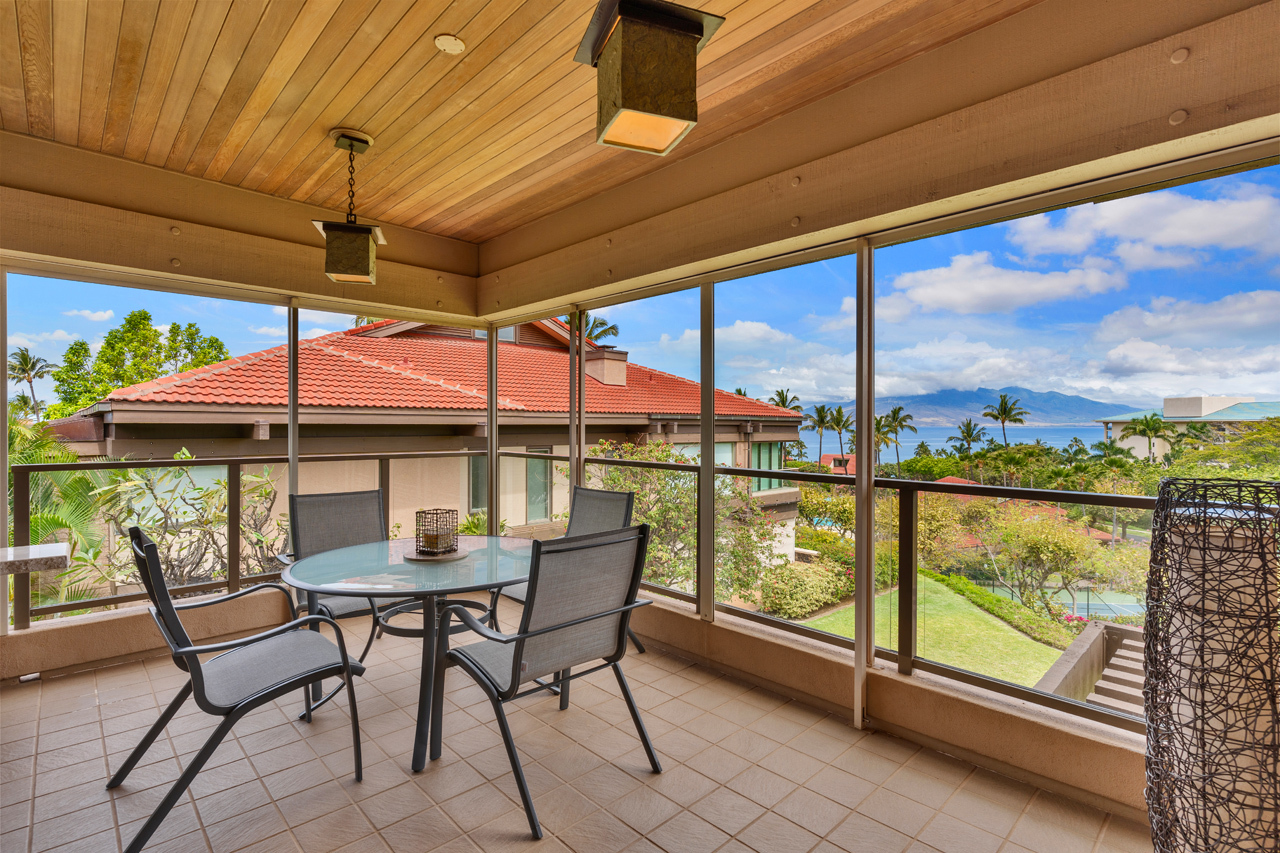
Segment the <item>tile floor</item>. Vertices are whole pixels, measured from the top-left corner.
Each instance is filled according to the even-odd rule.
[[[834,717],[660,652],[628,656],[623,664],[666,771],[652,774],[610,672],[574,682],[571,708],[561,713],[555,698],[528,697],[509,712],[546,838],[532,842],[487,698],[461,672],[450,672],[443,758],[418,775],[408,770],[419,663],[418,642],[387,636],[375,643],[366,677],[357,683],[365,766],[364,782],[354,783],[345,698],[328,705],[310,726],[296,721],[297,698],[261,709],[240,722],[146,848],[155,853],[273,853],[287,851],[362,853],[544,851],[665,853],[900,853],[1138,853],[1152,848],[1145,828],[886,735],[860,732]],[[108,793],[105,782],[185,679],[167,657],[0,689],[0,852],[110,853],[129,840],[215,722],[189,702],[121,789]]]

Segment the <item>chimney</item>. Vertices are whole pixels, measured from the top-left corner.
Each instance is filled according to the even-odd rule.
[[[1253,397],[1201,396],[1195,397],[1165,398],[1163,408],[1163,418],[1203,417],[1237,404],[1244,403],[1251,403],[1255,401]]]
[[[602,384],[616,386],[625,386],[627,378],[627,352],[617,350],[610,346],[597,346],[586,351],[584,357],[586,374]]]
[[[270,439],[270,424],[268,420],[262,419],[258,419],[253,422],[252,436],[254,440],[263,441]]]

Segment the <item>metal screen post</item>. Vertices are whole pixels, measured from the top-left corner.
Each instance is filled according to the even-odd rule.
[[[864,238],[856,241],[856,385],[855,564],[855,675],[854,696],[855,726],[862,729],[867,718],[867,669],[874,664],[874,451],[874,369],[872,249]]]
[[[569,422],[569,480],[571,488],[581,485],[581,451],[578,439],[578,412],[577,397],[581,393],[578,385],[577,362],[579,358],[577,327],[579,314],[576,310],[569,314],[569,387]]]
[[[287,315],[288,353],[288,410],[287,443],[289,495],[298,495],[299,435],[299,314],[295,299],[291,300]]]
[[[13,538],[14,546],[30,545],[30,473],[26,471],[14,471],[13,476]],[[13,574],[14,589],[13,620],[15,630],[30,629],[31,607],[31,573]]]
[[[228,592],[235,592],[240,589],[241,571],[241,465],[237,463],[227,465],[227,562]]]
[[[715,597],[715,428],[714,293],[714,283],[707,283],[700,287],[700,454],[697,499],[697,562],[695,591],[699,615],[704,621],[714,621]]]
[[[390,537],[392,524],[391,489],[391,458],[379,458],[378,463],[378,488],[382,495],[384,514],[384,522],[386,526],[386,534]]]
[[[498,349],[497,344],[498,326],[491,324],[488,328],[487,343],[487,379],[486,396],[488,421],[486,426],[487,446],[486,466],[487,486],[487,509],[488,531],[490,535],[498,535],[500,528],[499,474],[498,397]]]
[[[586,349],[585,326],[583,322],[584,312],[578,311],[577,316],[576,331],[572,332],[576,336],[578,357],[575,368],[578,393],[576,401],[577,439],[579,450],[577,475],[580,483],[585,485],[586,477],[585,471],[586,443],[586,425],[585,421],[586,407],[585,403],[586,387],[585,359]]]
[[[911,675],[916,654],[917,596],[918,491],[912,489],[901,489],[898,494],[899,506],[898,575],[898,637],[897,660],[899,674]]]

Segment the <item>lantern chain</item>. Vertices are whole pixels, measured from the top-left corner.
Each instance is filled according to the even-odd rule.
[[[349,197],[348,210],[346,216],[346,220],[348,224],[356,224],[356,217],[354,207],[355,190],[354,171],[354,155],[355,157],[354,145],[348,148],[349,153],[348,182],[348,193]]]

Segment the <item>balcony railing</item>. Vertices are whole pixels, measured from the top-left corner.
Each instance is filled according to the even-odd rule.
[[[898,672],[908,677],[919,670],[1137,732],[1145,732],[1143,719],[931,660],[917,653],[920,608],[917,601],[919,534],[919,496],[923,493],[1059,504],[1064,503],[1153,511],[1156,499],[1138,496],[877,478],[875,489],[895,491],[899,514],[898,559],[897,649],[877,647],[876,658],[897,666]],[[241,478],[244,466],[287,463],[287,457],[264,456],[168,460],[150,460],[13,465],[14,545],[29,544],[31,477],[46,472],[219,466],[227,471],[226,577],[174,588],[175,595],[204,593],[221,589],[236,590],[245,582],[277,578],[277,573],[246,575],[241,570],[241,537],[229,533],[239,529]],[[715,591],[698,582],[706,573],[693,572],[692,592],[648,582],[642,586],[650,592],[697,605],[701,612],[720,612],[845,649],[854,649],[853,639],[714,599]],[[33,617],[50,616],[69,611],[120,605],[143,600],[146,594],[138,592],[32,607],[29,577],[14,576],[14,629],[27,629]],[[390,496],[393,460],[486,456],[485,450],[400,453],[303,455],[299,463],[369,461],[378,465],[378,487]],[[853,487],[857,479],[851,475],[811,473],[793,469],[782,471],[750,468],[715,467],[715,475],[750,478],[771,477],[790,483],[812,483]],[[582,466],[612,466],[670,472],[689,476],[696,485],[703,475],[699,464],[585,456]],[[573,464],[569,456],[499,450],[498,459],[540,459]],[[700,567],[711,555],[696,555]]]

